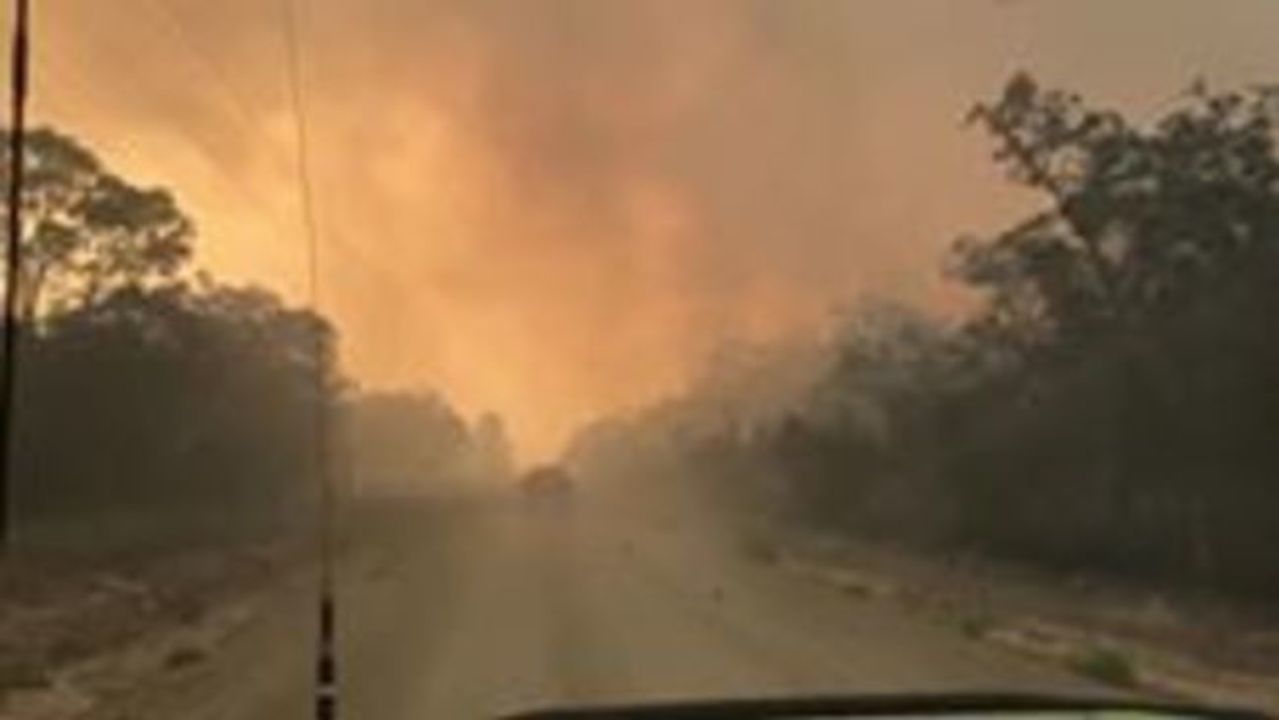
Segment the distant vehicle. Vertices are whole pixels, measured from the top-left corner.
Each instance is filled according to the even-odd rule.
[[[525,473],[520,482],[522,489],[526,496],[534,498],[566,498],[571,496],[574,490],[575,482],[568,470],[559,465],[551,464],[537,466]]]

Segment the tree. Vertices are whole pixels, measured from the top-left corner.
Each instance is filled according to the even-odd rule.
[[[163,542],[172,531],[190,538],[193,531],[233,532],[294,521],[316,497],[316,422],[335,412],[345,387],[337,369],[336,332],[325,318],[306,308],[290,307],[267,289],[228,286],[204,275],[185,277],[195,237],[193,225],[166,190],[139,187],[113,173],[75,139],[50,129],[33,130],[28,147],[29,184],[24,188],[24,255],[19,290],[23,320],[39,325],[26,337],[15,460],[19,522],[63,529],[102,546],[128,538]]]
[[[332,333],[326,322],[308,311],[285,307],[277,297],[260,290],[175,284],[149,289],[122,287],[95,304],[49,318],[44,331],[30,340],[18,456],[24,516],[29,519],[131,517],[141,531],[159,532],[163,524],[212,519],[225,525],[296,515],[300,504],[314,498],[314,424],[322,405],[337,406],[335,381],[332,353],[315,354],[317,336],[329,347]]]
[[[1274,261],[1279,245],[1279,160],[1275,157],[1273,132],[1279,105],[1279,93],[1266,87],[1244,92],[1213,93],[1200,82],[1188,89],[1182,106],[1148,129],[1134,128],[1116,111],[1089,108],[1077,94],[1041,89],[1028,75],[1015,75],[997,102],[977,105],[969,116],[996,140],[995,158],[1015,182],[1047,195],[1048,207],[986,240],[965,239],[956,245],[956,275],[991,292],[995,310],[1014,322],[1042,325],[1030,334],[1040,341],[1089,338],[1108,331],[1130,331],[1137,318],[1177,310],[1230,277],[1243,264]]]
[[[970,118],[995,140],[995,160],[1014,182],[1040,194],[1042,207],[989,233],[956,241],[947,272],[981,293],[986,301],[956,327],[903,308],[865,301],[838,329],[828,361],[811,366],[807,395],[779,415],[750,410],[773,405],[764,352],[733,353],[683,394],[625,420],[601,423],[574,444],[575,455],[594,468],[651,477],[695,478],[728,506],[751,490],[747,475],[758,472],[785,495],[755,493],[755,509],[787,506],[787,519],[941,550],[984,553],[1061,569],[1276,598],[1274,548],[1279,545],[1278,503],[1279,335],[1273,331],[1279,300],[1279,162],[1275,145],[1279,92],[1268,87],[1218,93],[1196,83],[1162,119],[1140,124],[1068,92],[1042,88],[1027,75],[1017,75],[997,99],[977,106]]]
[[[21,269],[20,312],[28,322],[43,314],[66,312],[98,302],[120,288],[133,285],[148,286],[174,278],[190,258],[194,226],[178,208],[171,194],[164,190],[139,188],[107,170],[93,153],[70,137],[48,128],[32,130],[27,140],[27,178],[24,190],[24,265]],[[8,132],[0,132],[0,140],[5,139]]]
[[[1020,423],[1039,427],[1044,467],[1054,431],[1059,443],[1086,424],[1106,428],[1108,442],[1076,446],[1072,463],[1088,470],[1075,476],[1108,478],[1115,523],[1179,551],[1169,554],[1206,576],[1215,564],[1207,517],[1228,493],[1208,487],[1223,466],[1238,466],[1241,456],[1268,468],[1276,459],[1253,443],[1257,428],[1220,429],[1236,412],[1260,418],[1273,411],[1262,390],[1276,379],[1267,365],[1277,352],[1264,318],[1279,298],[1279,166],[1274,139],[1279,93],[1271,87],[1216,93],[1200,82],[1189,87],[1173,110],[1150,126],[1135,126],[1115,111],[1091,108],[1076,94],[1040,88],[1028,75],[1016,75],[996,102],[977,105],[969,117],[987,130],[996,142],[995,158],[1015,182],[1046,195],[1046,208],[989,238],[963,240],[955,245],[955,275],[988,293],[990,304],[970,326],[973,335],[1005,343],[1018,361],[1003,374],[1018,377],[1011,398],[1037,397],[1042,410]],[[1239,376],[1256,389],[1252,398],[1240,389]]]

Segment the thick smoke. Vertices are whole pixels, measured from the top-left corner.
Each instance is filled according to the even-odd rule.
[[[676,389],[721,340],[773,337],[818,325],[835,305],[866,291],[943,306],[954,301],[936,275],[941,252],[956,233],[990,227],[1029,200],[1008,192],[987,165],[982,138],[959,127],[963,112],[1020,66],[1118,104],[1152,104],[1200,73],[1246,82],[1279,66],[1258,14],[1279,15],[1266,3],[1215,10],[1199,3],[834,2],[803,0],[502,1],[300,0],[306,92],[325,239],[322,300],[344,330],[347,364],[367,383],[442,386],[467,409],[506,412],[526,454],[550,453],[582,420]],[[61,0],[40,4],[37,103],[41,117],[79,133],[143,179],[173,185],[202,222],[205,263],[299,293],[303,266],[292,170],[291,112],[284,91],[283,4],[272,0],[139,0],[112,2]],[[1159,14],[1160,32],[1146,33],[1150,14]]]

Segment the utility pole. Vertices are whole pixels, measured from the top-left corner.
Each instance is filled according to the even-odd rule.
[[[22,198],[26,131],[26,112],[29,72],[29,0],[14,0],[11,71],[11,109],[9,145],[9,172],[3,331],[0,364],[0,552],[8,551],[12,545],[13,460],[15,443],[14,410],[16,398],[17,358],[19,331],[17,303],[21,273]]]

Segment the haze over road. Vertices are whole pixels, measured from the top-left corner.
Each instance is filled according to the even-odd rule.
[[[375,557],[346,572],[342,580],[343,716],[373,719],[481,717],[547,705],[793,693],[964,689],[1079,690],[1082,683],[1066,673],[966,640],[957,629],[927,623],[879,601],[853,598],[692,536],[701,532],[678,515],[651,516],[578,506],[570,509],[503,500],[408,512],[383,532]],[[298,590],[232,638],[224,651],[186,681],[144,701],[130,717],[184,717],[199,720],[257,720],[309,716],[312,609],[310,596]]]

